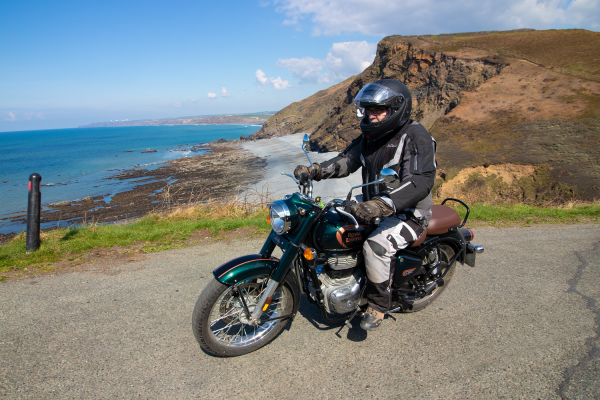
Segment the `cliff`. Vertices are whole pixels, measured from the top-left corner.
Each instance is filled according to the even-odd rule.
[[[408,85],[413,95],[413,118],[425,125],[437,140],[440,177],[440,186],[464,169],[505,164],[523,167],[523,172],[536,188],[511,188],[498,198],[517,199],[541,203],[565,198],[594,199],[600,195],[600,66],[596,60],[600,50],[600,33],[581,30],[555,30],[545,31],[519,30],[506,32],[482,32],[432,36],[388,36],[379,43],[374,63],[360,74],[304,100],[290,105],[271,117],[251,139],[278,136],[299,132],[309,132],[313,150],[328,151],[341,150],[360,133],[352,100],[364,84],[383,78],[399,79]],[[471,179],[464,182],[463,192],[485,187],[490,181]],[[524,178],[514,180],[523,186]],[[528,173],[532,165],[537,173]]]

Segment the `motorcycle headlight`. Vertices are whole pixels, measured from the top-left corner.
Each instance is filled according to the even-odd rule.
[[[280,235],[287,233],[291,227],[291,216],[290,211],[287,205],[281,199],[269,204],[270,208],[269,214],[271,226],[276,233]]]

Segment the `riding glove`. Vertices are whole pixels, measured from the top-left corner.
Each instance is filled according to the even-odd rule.
[[[322,177],[322,173],[321,175],[322,170],[321,166],[317,163],[313,163],[313,168],[302,165],[298,165],[295,169],[294,171],[294,175],[297,179],[301,179],[300,178],[301,173],[306,173],[310,176],[312,180],[316,181],[320,181]]]
[[[379,197],[374,197],[372,200],[360,203],[358,203],[352,207],[351,213],[356,217],[357,221],[362,224],[370,224],[374,218],[378,218],[387,217],[394,214],[394,208],[387,203]]]

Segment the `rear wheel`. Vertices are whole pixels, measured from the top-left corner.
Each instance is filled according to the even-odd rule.
[[[438,286],[428,295],[423,297],[413,296],[411,297],[407,296],[403,298],[403,303],[412,304],[412,309],[408,309],[411,307],[403,307],[402,312],[410,313],[419,311],[425,308],[441,295],[441,294],[446,288],[452,278],[455,271],[456,261],[451,265],[448,264],[451,261],[455,254],[454,250],[449,246],[445,245],[439,245],[440,255],[440,266],[435,276],[441,276],[449,269],[447,273],[444,277],[444,286]],[[417,276],[416,279],[425,286],[431,283],[436,278],[431,276]],[[407,282],[402,289],[415,290],[414,284]]]
[[[262,315],[257,325],[250,325],[241,296],[242,296],[251,314],[267,285],[268,276],[260,276],[229,286],[225,285],[213,279],[202,292],[197,301],[193,313],[192,324],[195,337],[202,348],[207,352],[214,355],[224,357],[243,355],[258,349],[273,340],[286,324],[288,319],[272,319],[290,314],[294,308],[294,299],[287,279],[273,295],[272,300],[267,309]]]

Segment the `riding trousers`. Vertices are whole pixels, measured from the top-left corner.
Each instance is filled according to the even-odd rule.
[[[363,251],[368,281],[367,288],[367,300],[370,306],[379,311],[384,312],[390,309],[392,300],[391,289],[396,260],[394,256],[397,251],[405,248],[415,241],[423,232],[425,228],[413,218],[409,218],[404,213],[384,219],[363,245]]]

